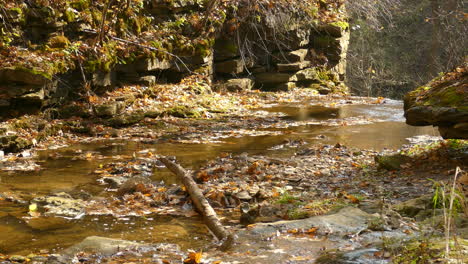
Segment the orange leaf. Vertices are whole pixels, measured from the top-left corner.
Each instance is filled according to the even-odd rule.
[[[351,201],[351,202],[355,204],[359,204],[360,203],[359,198],[358,200],[355,196],[351,195],[346,195],[345,197]]]
[[[198,252],[190,252],[189,255],[184,261],[185,264],[197,264],[201,263],[202,255],[202,251]]]

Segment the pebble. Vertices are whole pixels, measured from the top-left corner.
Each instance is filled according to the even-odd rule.
[[[10,261],[19,262],[21,263],[26,261],[26,257],[19,255],[12,255],[9,259]]]

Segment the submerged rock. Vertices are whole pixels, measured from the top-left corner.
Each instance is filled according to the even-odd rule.
[[[40,204],[47,210],[47,214],[63,216],[68,216],[75,217],[83,213],[85,205],[83,199],[75,199],[70,195],[66,193],[62,192],[50,196],[40,197],[34,199],[34,201]]]
[[[127,248],[133,247],[133,248],[137,247],[148,246],[150,245],[125,240],[109,238],[96,236],[91,236],[86,238],[81,242],[66,249],[61,253],[68,256],[73,255],[79,252],[98,252],[104,255],[110,255],[118,252]]]

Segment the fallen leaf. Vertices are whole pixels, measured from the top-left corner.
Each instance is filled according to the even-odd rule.
[[[201,263],[202,256],[202,252],[201,251],[199,252],[190,252],[189,255],[184,261],[185,264],[197,264]]]

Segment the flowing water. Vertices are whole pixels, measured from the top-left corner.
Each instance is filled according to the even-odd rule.
[[[279,105],[259,110],[278,115],[289,126],[276,128],[269,127],[258,130],[269,132],[259,136],[249,135],[238,137],[227,137],[218,142],[197,144],[188,144],[166,141],[151,143],[111,140],[76,145],[57,150],[40,151],[35,159],[41,166],[41,170],[33,172],[0,172],[0,192],[18,193],[25,197],[32,197],[64,191],[69,192],[82,189],[93,195],[102,191],[104,187],[96,184],[96,176],[91,173],[101,164],[113,161],[117,155],[126,155],[130,157],[135,152],[146,149],[153,149],[157,154],[175,156],[183,166],[194,169],[224,152],[275,155],[291,154],[295,150],[281,147],[286,141],[300,140],[306,144],[334,144],[339,143],[346,146],[379,150],[386,148],[396,149],[407,143],[407,138],[419,135],[437,136],[438,132],[431,127],[412,127],[405,124],[402,114],[402,103],[397,101],[389,101],[385,104],[377,105],[347,105],[337,108],[328,108],[303,104]],[[205,244],[211,237],[199,218],[195,217],[190,218],[162,216],[132,217],[117,219],[110,216],[87,216],[81,219],[72,220],[54,217],[27,218],[28,204],[13,203],[0,200],[0,253],[11,254],[26,254],[44,249],[54,252],[76,243],[89,236],[94,235],[157,243],[166,242],[179,244],[183,248],[197,247]],[[353,123],[330,126],[322,121],[344,120],[355,117],[365,117],[379,120],[371,123]],[[174,177],[167,171],[163,170],[154,172],[153,180],[175,183]],[[75,159],[78,154],[87,152],[96,153],[98,158],[89,160]]]

